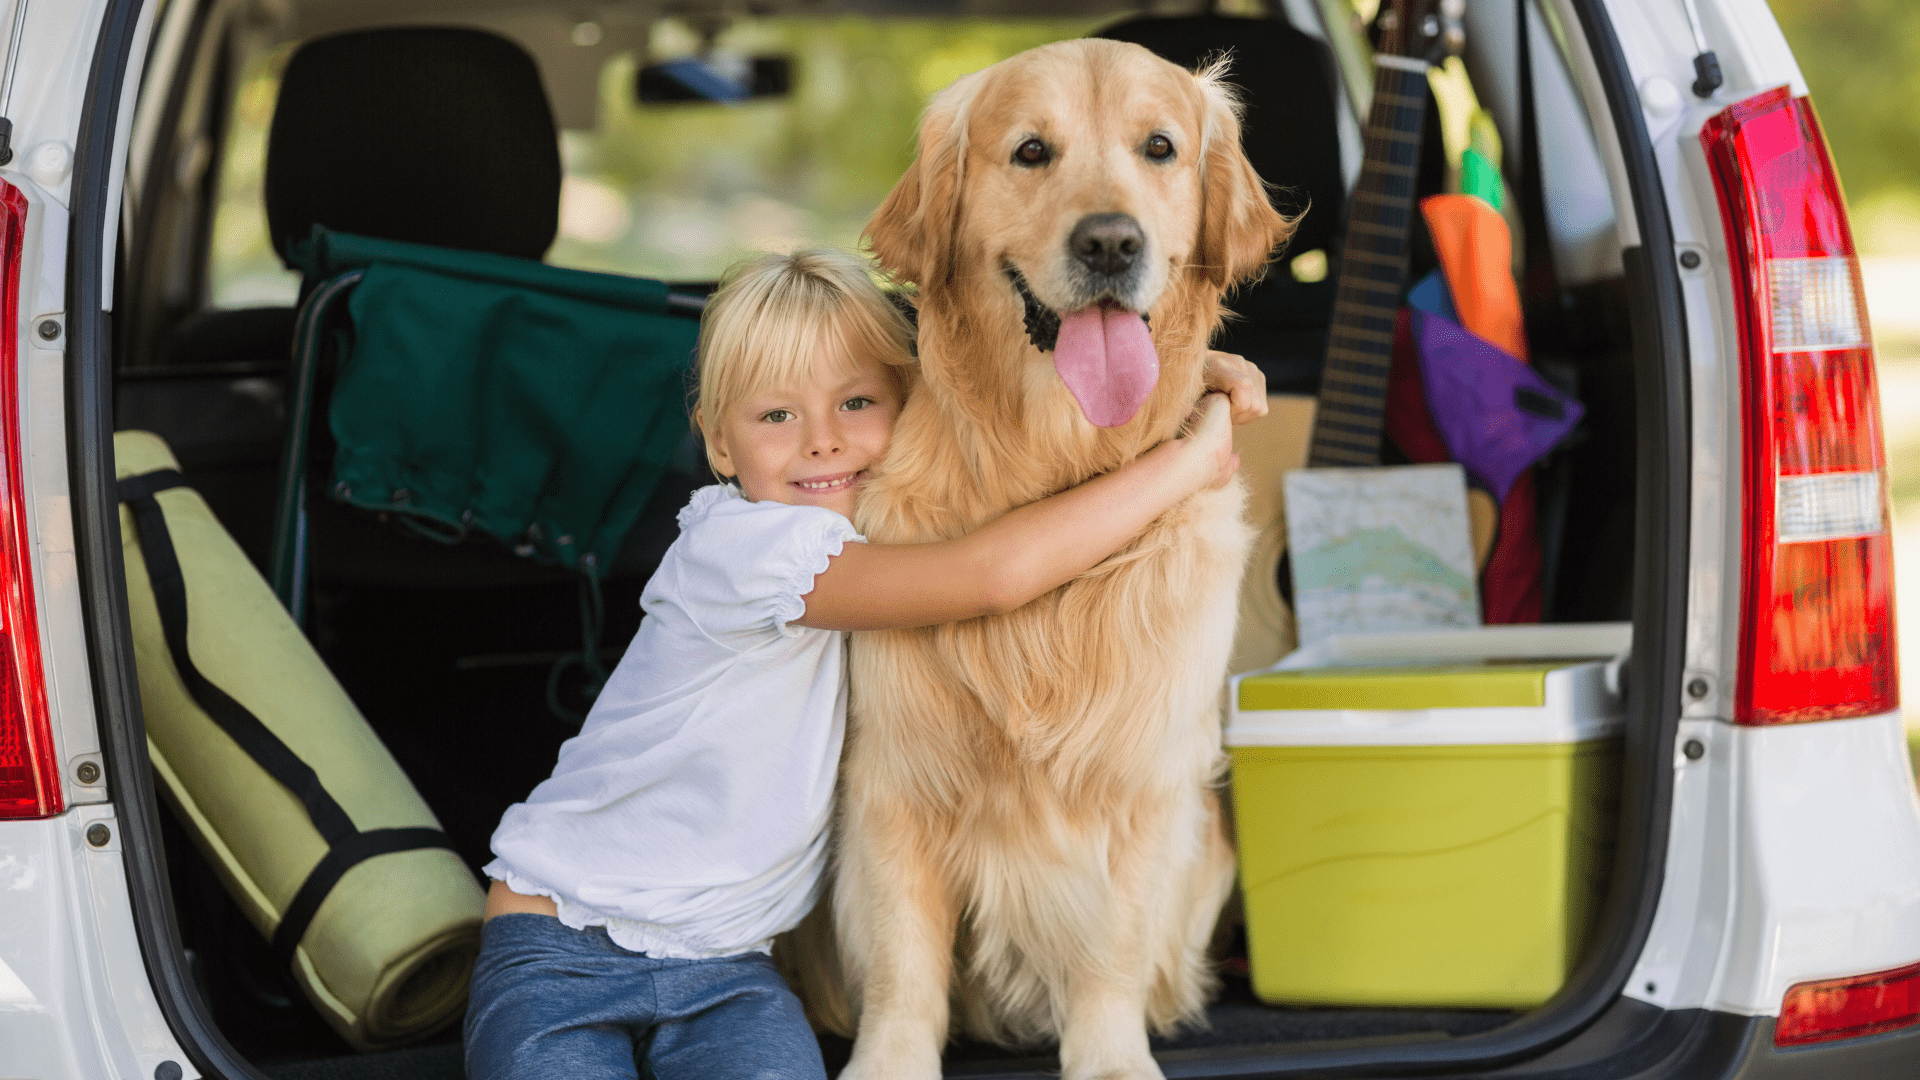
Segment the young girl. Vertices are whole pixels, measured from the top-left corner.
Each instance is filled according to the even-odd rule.
[[[911,627],[1011,611],[1107,558],[1160,514],[1196,491],[1225,484],[1234,469],[1226,397],[1209,394],[1194,434],[1159,446],[1123,469],[1008,514],[960,540],[914,545],[868,545],[848,520],[861,479],[881,460],[901,405],[911,329],[850,254],[809,251],[751,261],[710,302],[701,335],[697,419],[713,469],[733,482],[699,489],[679,517],[682,532],[642,594],[643,624],[577,736],[562,746],[553,775],[507,812],[492,840],[491,886],[464,1037],[471,1079],[636,1077],[644,1067],[661,1080],[825,1077],[815,1037],[767,954],[773,937],[798,923],[820,892],[846,707],[845,630]],[[1260,380],[1249,364],[1217,355],[1211,379],[1228,384],[1249,417],[1265,410]]]

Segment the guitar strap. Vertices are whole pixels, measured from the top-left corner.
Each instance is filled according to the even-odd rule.
[[[1515,192],[1524,253],[1523,272],[1519,284],[1521,308],[1531,354],[1538,359],[1544,330],[1555,317],[1554,304],[1559,292],[1546,215],[1537,114],[1529,9],[1534,0],[1516,0],[1520,156],[1519,163],[1519,190]],[[1564,518],[1565,500],[1564,477],[1556,477],[1536,466],[1525,473],[1539,540],[1537,576],[1540,596],[1535,619],[1546,619],[1550,606],[1549,598],[1557,561],[1559,524]]]
[[[1519,189],[1515,194],[1523,233],[1524,255],[1524,276],[1521,282],[1521,300],[1527,328],[1542,326],[1558,292],[1556,273],[1547,226],[1538,134],[1530,30],[1530,7],[1535,0],[1516,0],[1517,56],[1519,83]]]

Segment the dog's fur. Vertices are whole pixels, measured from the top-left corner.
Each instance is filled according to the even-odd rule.
[[[1057,1039],[1067,1080],[1159,1077],[1145,1034],[1199,1018],[1213,981],[1203,953],[1234,871],[1215,788],[1222,769],[1218,700],[1235,621],[1236,589],[1249,542],[1238,482],[1188,499],[1116,555],[1059,590],[1008,615],[910,631],[859,634],[854,642],[833,911],[848,999],[817,992],[820,970],[806,976],[816,1017],[859,1032],[847,1080],[933,1079],[952,1019],[975,1037],[1016,1045]],[[1218,66],[1192,74],[1132,44],[1082,39],[1037,48],[961,80],[933,100],[921,123],[917,159],[868,226],[867,239],[885,268],[918,285],[920,378],[900,418],[884,465],[859,502],[858,525],[874,542],[917,542],[959,536],[1007,511],[1119,466],[1175,434],[1202,391],[1202,359],[1227,287],[1258,272],[1290,231],[1240,150],[1237,110]],[[1162,373],[1138,415],[1118,428],[1093,428],[1026,330],[1013,270],[1054,313],[1087,305],[1065,242],[1083,216],[1113,211],[1137,218],[1146,241],[1141,273],[1108,302],[1148,312]],[[1040,169],[1013,164],[1014,149],[1035,136],[1055,149]],[[1156,131],[1174,143],[1172,160],[1152,161],[1141,149]]]

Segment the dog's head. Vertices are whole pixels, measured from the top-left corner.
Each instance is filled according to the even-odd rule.
[[[1001,290],[1018,302],[1032,346],[1047,354],[1089,423],[1116,427],[1134,417],[1159,377],[1159,361],[1144,318],[1172,285],[1196,285],[1217,297],[1223,289],[1260,271],[1293,224],[1273,209],[1240,146],[1238,109],[1219,62],[1191,73],[1134,44],[1085,38],[1039,47],[961,79],[935,98],[922,119],[916,160],[868,225],[866,239],[881,263],[931,296],[958,283]]]

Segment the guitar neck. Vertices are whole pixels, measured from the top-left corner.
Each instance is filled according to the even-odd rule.
[[[1407,267],[1416,178],[1425,112],[1427,64],[1420,60],[1384,54],[1376,57],[1375,89],[1366,131],[1363,167],[1353,195],[1331,321],[1329,342],[1308,458],[1308,467],[1374,466],[1378,464],[1396,319]]]

